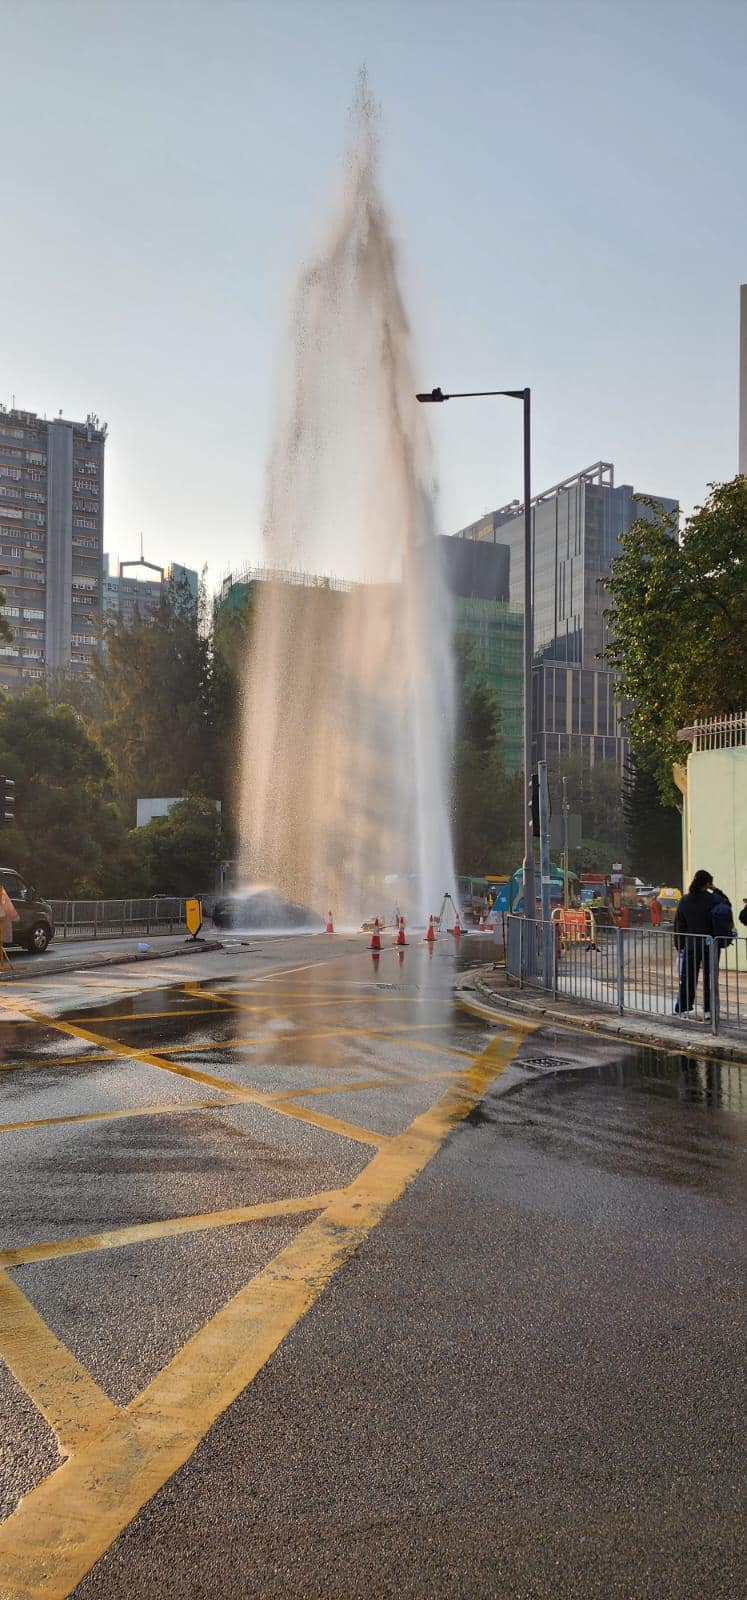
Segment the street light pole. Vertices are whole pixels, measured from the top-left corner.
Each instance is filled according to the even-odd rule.
[[[524,543],[524,614],[523,637],[524,690],[523,746],[524,780],[524,855],[523,864],[524,916],[533,919],[536,915],[536,900],[532,821],[532,790],[533,726],[532,703],[533,623],[533,580],[531,509],[531,391],[528,387],[521,390],[477,391],[446,394],[438,387],[427,393],[418,393],[416,397],[420,403],[440,403],[453,398],[491,397],[502,396],[521,400],[523,404]]]

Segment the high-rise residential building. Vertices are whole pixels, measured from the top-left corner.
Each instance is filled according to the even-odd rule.
[[[740,289],[740,369],[739,392],[739,441],[738,472],[747,476],[747,284],[743,284]]]
[[[0,585],[7,599],[2,611],[13,631],[12,642],[0,644],[0,687],[20,688],[55,671],[86,671],[97,647],[98,617],[102,602],[102,557],[106,426],[91,414],[82,424],[58,417],[50,421],[32,412],[0,408]]]
[[[588,766],[612,758],[622,770],[627,754],[627,738],[614,674],[604,664],[603,653],[609,639],[604,614],[610,601],[603,581],[609,575],[613,558],[620,552],[620,538],[638,517],[649,515],[644,500],[654,499],[667,511],[677,511],[677,501],[667,497],[637,494],[630,485],[615,486],[613,464],[600,461],[533,498],[533,704],[534,758],[552,762],[565,753],[580,749]],[[456,537],[489,542],[507,547],[509,568],[508,597],[513,604],[522,604],[524,587],[524,510],[514,502],[463,528]]]

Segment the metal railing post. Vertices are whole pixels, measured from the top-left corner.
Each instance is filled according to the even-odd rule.
[[[558,994],[558,974],[559,952],[559,931],[557,927],[551,923],[552,957],[552,978],[553,1000],[557,1002]]]
[[[707,942],[708,946],[706,956],[710,964],[710,989],[711,1031],[715,1036],[718,1032],[719,1018],[719,963],[718,959],[719,953],[718,943],[715,938],[709,937]]]
[[[524,985],[524,933],[525,919],[523,916],[519,921],[519,985],[522,989]]]
[[[625,997],[624,990],[624,930],[618,926],[616,930],[617,942],[617,988],[618,992],[617,1001],[619,1014],[622,1015],[624,1011],[624,1001]]]

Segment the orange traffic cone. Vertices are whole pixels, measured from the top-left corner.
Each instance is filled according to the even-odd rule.
[[[333,919],[331,909],[328,912],[328,917],[325,930],[326,934],[333,934],[334,932]]]
[[[404,947],[407,943],[405,935],[405,924],[404,917],[400,915],[399,919],[398,930],[395,944],[399,947]]]
[[[435,940],[436,936],[433,917],[431,914],[429,921],[426,937],[426,942],[432,944]]]
[[[454,937],[460,937],[463,931],[461,925],[459,914],[457,912],[456,921],[451,931]]]
[[[374,922],[374,926],[372,932],[370,947],[371,951],[381,951],[381,938],[379,920],[377,916]]]
[[[486,926],[484,917],[484,913],[481,911],[478,929],[478,932],[483,933],[486,931]]]

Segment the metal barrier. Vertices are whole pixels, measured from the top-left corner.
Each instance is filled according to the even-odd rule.
[[[678,934],[677,945],[670,929],[645,927],[586,927],[584,933],[571,922],[564,937],[561,919],[530,921],[512,914],[508,918],[506,949],[506,972],[521,987],[528,983],[552,992],[554,998],[567,996],[626,1012],[673,1021],[678,1015],[716,1034],[722,1025],[740,1028],[747,1025],[747,938],[738,935],[730,944],[709,936]]]
[[[185,915],[185,899],[177,897],[156,897],[152,898],[112,900],[50,900],[54,920],[56,939],[91,938],[138,932],[149,934],[172,932],[186,926]]]

